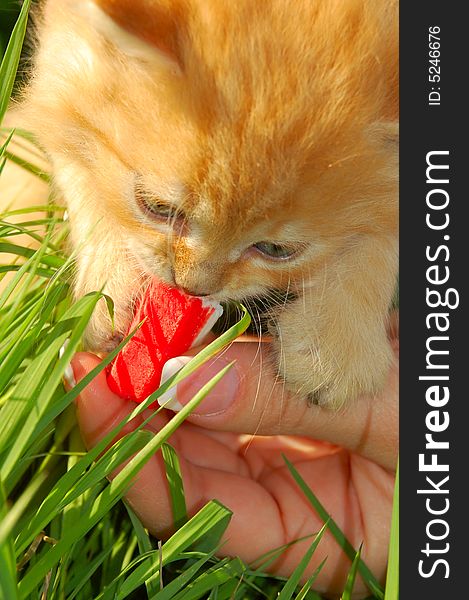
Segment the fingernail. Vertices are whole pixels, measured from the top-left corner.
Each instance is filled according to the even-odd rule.
[[[240,383],[240,378],[235,364],[222,378],[196,408],[192,414],[208,416],[218,414],[227,410],[230,405],[234,402],[237,396]],[[204,365],[195,372],[180,382],[172,392],[171,397],[175,399],[175,406],[165,405],[173,410],[177,411],[181,409],[183,405],[187,404],[203,386],[231,362],[222,357],[220,357]],[[179,357],[175,360],[185,359],[184,365],[188,363],[188,357]],[[179,363],[177,369],[181,368],[182,363]],[[165,366],[169,364],[172,361],[168,361]],[[176,371],[172,370],[172,374]]]
[[[69,387],[72,388],[76,386],[76,381],[74,375],[73,368],[72,370],[71,364],[68,364],[64,371],[63,377]]]
[[[163,366],[160,385],[162,384],[175,374],[192,359],[190,357],[182,356],[169,359]],[[172,386],[157,399],[159,405],[176,412],[182,409],[183,405],[178,402],[176,398],[177,386]]]
[[[63,377],[68,386],[72,388],[77,384],[75,379],[73,370],[70,363],[69,363],[65,369],[63,375]],[[70,339],[66,339],[59,351],[59,358],[61,358],[65,352],[69,344]]]

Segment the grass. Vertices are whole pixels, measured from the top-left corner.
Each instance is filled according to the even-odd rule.
[[[20,8],[19,4],[14,0],[0,0],[0,56],[3,56],[5,50],[12,30],[17,18]]]
[[[91,451],[84,450],[75,422],[73,402],[85,385],[108,364],[129,338],[73,389],[67,392],[62,385],[63,372],[75,352],[80,349],[83,332],[102,293],[97,291],[74,302],[69,291],[73,260],[62,248],[68,230],[61,208],[51,204],[44,207],[45,218],[34,217],[37,207],[3,213],[0,218],[0,251],[14,254],[17,260],[0,265],[0,277],[11,277],[0,293],[0,493],[0,599],[102,599],[147,598],[156,600],[209,598],[215,600],[266,598],[319,600],[319,596],[310,589],[324,562],[301,588],[300,579],[326,528],[333,534],[352,560],[343,598],[350,598],[357,572],[366,580],[376,599],[396,600],[398,575],[397,548],[398,504],[394,510],[387,589],[383,590],[349,542],[290,463],[286,463],[305,496],[324,521],[324,525],[288,580],[266,576],[265,569],[285,549],[281,548],[260,560],[261,567],[254,569],[237,558],[215,558],[221,537],[232,517],[230,510],[214,500],[206,504],[194,517],[188,517],[177,453],[166,441],[224,373],[217,374],[157,435],[151,435],[141,426],[112,444],[118,432],[167,388],[182,379],[244,331],[250,323],[247,313],[134,411]],[[163,453],[171,496],[176,533],[163,543],[151,537],[122,499],[134,475],[157,450]],[[11,93],[25,31],[29,4],[26,0],[0,69],[0,124]],[[7,141],[0,148],[0,172],[7,159],[14,160]],[[29,236],[40,245],[36,251],[16,242],[20,234]],[[110,484],[106,476],[127,459],[131,459]],[[41,177],[32,164],[21,165]],[[13,225],[8,220],[13,214],[21,220]]]

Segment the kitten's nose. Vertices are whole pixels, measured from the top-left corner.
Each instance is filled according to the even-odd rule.
[[[195,263],[178,265],[180,264],[173,264],[173,277],[175,285],[185,293],[192,296],[198,296],[202,297],[214,295],[219,292],[222,287],[220,273],[214,264],[207,261]]]

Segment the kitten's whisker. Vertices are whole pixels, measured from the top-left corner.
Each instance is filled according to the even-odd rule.
[[[263,329],[259,328],[259,335],[258,339],[256,352],[251,365],[257,360],[257,357],[259,357],[259,373],[257,382],[256,391],[253,403],[253,411],[255,407],[259,396],[261,382],[263,362],[263,358],[261,349],[262,347],[262,330]],[[260,317],[259,312],[256,307],[256,311],[260,322]]]
[[[303,311],[306,317],[307,312],[306,299],[306,290],[305,281],[304,270],[302,273],[301,285],[302,291],[302,297]],[[311,270],[312,269],[308,268],[308,277],[310,280],[311,276]]]
[[[323,272],[323,283],[321,291],[321,293],[319,296],[318,309],[320,313],[321,311],[322,306],[326,295],[327,285],[328,271],[328,267],[327,263],[328,262],[324,263]],[[318,314],[314,316],[319,316],[319,314]]]
[[[283,341],[282,330],[277,321],[276,325],[276,329],[278,333],[279,343],[280,352],[279,363],[283,365],[283,372],[286,372],[286,358],[285,353],[283,350]],[[285,382],[282,377],[282,393],[280,407],[279,420],[283,412],[284,406]],[[278,372],[275,381],[276,385],[280,376],[280,372]]]
[[[341,165],[342,163],[352,159],[360,157],[364,155],[364,153],[355,153],[342,158],[327,165],[328,169],[338,165]]]
[[[258,434],[259,430],[260,430],[263,418],[266,413],[273,398],[274,391],[276,386],[278,382],[278,373],[274,379],[272,386],[257,424],[255,430],[252,434],[249,442],[244,449],[244,453],[246,453],[249,447],[253,440]],[[255,400],[257,400],[260,391],[260,387],[258,387]],[[261,365],[260,364],[259,375],[259,383],[262,375],[261,369]]]

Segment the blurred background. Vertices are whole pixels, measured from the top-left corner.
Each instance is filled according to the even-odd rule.
[[[19,0],[0,0],[0,55],[2,57],[6,48],[11,31],[13,28],[20,9],[20,4]]]

